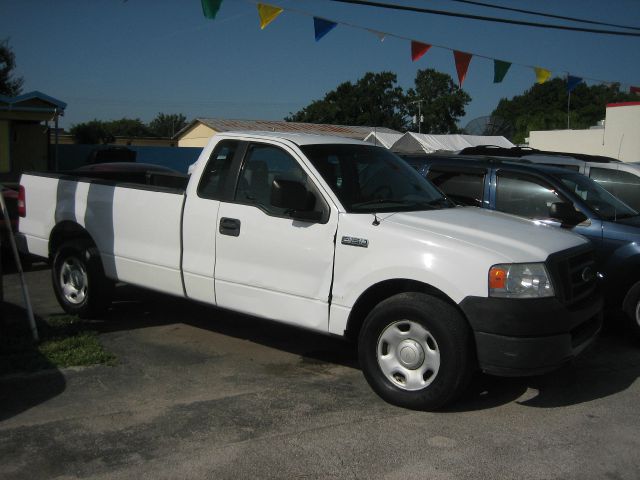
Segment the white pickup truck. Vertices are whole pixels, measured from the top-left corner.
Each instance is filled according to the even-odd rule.
[[[120,281],[262,317],[357,340],[360,365],[369,384],[385,401],[411,408],[436,410],[460,394],[475,367],[496,375],[526,375],[542,373],[562,365],[590,344],[600,329],[602,301],[598,293],[591,247],[583,237],[500,213],[472,207],[457,207],[397,156],[380,147],[342,138],[282,133],[238,132],[215,136],[201,154],[190,177],[174,177],[158,174],[88,177],[86,173],[26,174],[21,178],[19,239],[27,252],[51,259],[54,290],[65,311],[86,316],[97,315],[108,307],[114,281]]]

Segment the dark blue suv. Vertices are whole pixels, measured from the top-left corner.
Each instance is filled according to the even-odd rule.
[[[598,268],[603,277],[602,286],[608,308],[620,309],[628,316],[630,325],[640,336],[640,214],[607,191],[589,177],[567,169],[492,157],[480,157],[436,155],[402,155],[405,160],[433,183],[451,199],[462,205],[474,206],[496,210],[531,219],[538,222],[569,229],[590,239],[595,246]]]

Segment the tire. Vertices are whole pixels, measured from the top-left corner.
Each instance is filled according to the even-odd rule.
[[[640,292],[636,292],[634,296],[631,300],[628,308],[626,312],[627,318],[627,323],[630,330],[634,333],[637,338],[640,338]]]
[[[113,282],[106,278],[97,248],[90,242],[86,240],[75,240],[64,243],[55,253],[52,268],[52,278],[55,295],[60,305],[67,313],[84,318],[95,318],[101,316],[106,310],[110,304],[113,291]]]
[[[622,304],[622,310],[624,314],[624,319],[628,330],[640,340],[640,281],[631,286],[626,294]]]
[[[467,386],[473,370],[474,351],[470,328],[464,317],[452,306],[439,298],[421,293],[402,293],[386,299],[375,307],[366,318],[359,336],[358,347],[359,362],[366,379],[374,391],[387,402],[402,407],[418,410],[435,410],[451,402],[460,395]]]

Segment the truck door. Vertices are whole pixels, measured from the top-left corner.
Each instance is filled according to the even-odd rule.
[[[335,241],[338,219],[337,210],[325,200],[306,166],[301,165],[296,152],[284,145],[254,142],[247,145],[232,200],[220,202],[216,238],[215,284],[217,304],[222,307],[324,331],[328,330],[328,307],[332,278]],[[271,186],[275,179],[292,180],[303,183],[307,190],[313,210],[322,211],[322,220],[310,222],[291,219],[287,212],[271,204]]]
[[[216,235],[220,202],[226,198],[232,198],[235,182],[233,171],[234,158],[241,156],[244,144],[237,140],[222,140],[215,147],[202,170],[193,172],[194,178],[201,178],[196,186],[192,187],[190,183],[184,208],[182,228],[182,268],[185,292],[189,298],[212,304],[216,304],[214,276],[216,253]]]

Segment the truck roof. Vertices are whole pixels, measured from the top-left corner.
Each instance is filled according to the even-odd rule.
[[[373,144],[366,142],[345,137],[304,133],[269,131],[231,131],[217,134],[216,137],[232,138],[241,137],[245,138],[248,137],[255,139],[270,139],[287,140],[299,146],[303,145],[322,144],[357,144],[373,146]]]
[[[523,159],[504,157],[481,156],[461,155],[453,154],[449,155],[443,154],[425,154],[421,155],[399,155],[407,161],[426,161],[433,165],[444,164],[454,165],[475,166],[483,168],[491,168],[499,165],[514,171],[529,172],[545,172],[552,175],[572,173],[579,173],[572,170],[552,165],[534,163]]]

